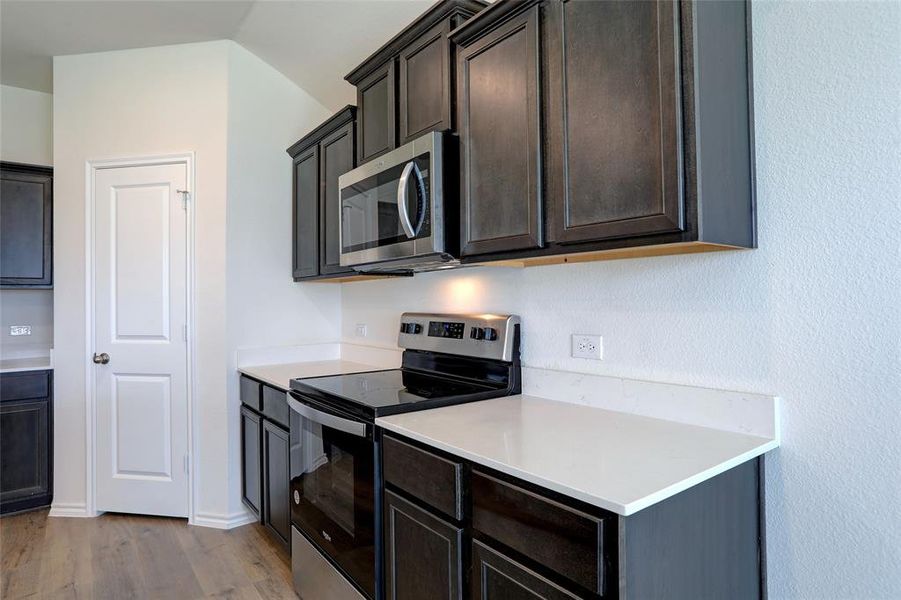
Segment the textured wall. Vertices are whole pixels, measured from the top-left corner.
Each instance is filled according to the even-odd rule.
[[[529,365],[780,394],[783,398],[783,446],[767,458],[769,588],[772,598],[901,598],[901,347],[901,234],[901,111],[901,3],[760,2],[753,6],[754,73],[760,248],[754,251],[529,268],[524,270],[486,268],[420,275],[413,279],[342,285],[343,334],[353,340],[355,323],[368,323],[370,342],[394,344],[399,311],[427,309],[511,311],[524,318],[524,360]],[[574,332],[603,334],[606,357],[601,364],[569,358],[569,335]]]

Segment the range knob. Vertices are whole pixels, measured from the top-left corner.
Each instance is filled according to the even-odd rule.
[[[470,339],[480,340],[484,339],[485,335],[485,330],[482,328],[473,326],[470,331]]]
[[[486,327],[483,331],[485,341],[496,341],[498,338],[498,333],[496,329],[491,327]]]

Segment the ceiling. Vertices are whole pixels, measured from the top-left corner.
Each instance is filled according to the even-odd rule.
[[[287,76],[327,107],[334,109],[354,101],[354,90],[342,77],[432,4],[432,0],[166,0],[1,0],[0,5],[0,83],[52,93],[52,60],[54,56],[226,39],[236,41]]]

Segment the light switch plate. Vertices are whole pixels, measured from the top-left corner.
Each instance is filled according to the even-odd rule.
[[[27,325],[21,325],[17,326],[13,325],[15,326],[10,326],[10,336],[28,336],[32,335],[32,330],[31,326]]]

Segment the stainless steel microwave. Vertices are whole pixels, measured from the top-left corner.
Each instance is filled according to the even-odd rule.
[[[457,176],[452,166],[456,154],[451,147],[449,134],[433,132],[416,139],[339,177],[340,201],[340,264],[362,272],[417,271],[458,266],[459,219],[455,188],[450,182]]]

